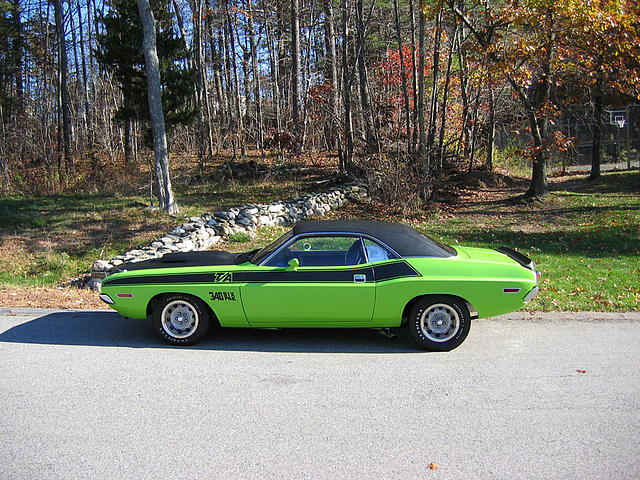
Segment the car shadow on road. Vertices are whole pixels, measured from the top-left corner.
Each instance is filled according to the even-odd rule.
[[[410,337],[406,329],[396,329],[397,336],[389,338],[372,329],[292,329],[274,330],[252,329],[218,329],[198,344],[190,347],[171,347],[155,336],[150,321],[125,318],[114,312],[90,311],[82,312],[71,311],[51,313],[19,323],[0,334],[0,342],[55,345],[149,348],[185,348],[203,350],[272,352],[316,352],[339,353],[410,353],[420,351]]]

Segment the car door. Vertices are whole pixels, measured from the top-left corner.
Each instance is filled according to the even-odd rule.
[[[241,286],[241,297],[249,325],[265,327],[331,327],[362,326],[371,323],[375,301],[375,286],[372,267],[366,265],[362,238],[355,236],[325,234],[304,236],[292,239],[278,250],[266,263],[245,274]],[[291,259],[297,259],[299,267],[288,266]]]

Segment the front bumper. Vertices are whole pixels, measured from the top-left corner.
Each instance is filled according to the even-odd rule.
[[[113,305],[115,303],[110,297],[110,296],[105,293],[101,293],[99,296],[100,299],[105,303],[109,305]]]

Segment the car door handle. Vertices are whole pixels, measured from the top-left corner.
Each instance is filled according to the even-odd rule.
[[[353,274],[353,279],[354,283],[365,283],[366,281],[366,275],[362,274],[355,274],[354,276]]]

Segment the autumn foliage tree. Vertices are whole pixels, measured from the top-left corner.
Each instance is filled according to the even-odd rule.
[[[570,144],[567,118],[588,117],[593,139],[592,176],[597,177],[601,145],[610,142],[601,128],[606,105],[630,106],[638,94],[639,2],[632,0],[238,0],[150,0],[156,20],[157,47],[169,150],[181,159],[197,154],[199,175],[205,178],[215,156],[230,154],[235,161],[251,155],[307,155],[328,160],[344,174],[364,179],[394,178],[403,183],[401,199],[389,197],[390,203],[411,196],[416,204],[433,201],[451,173],[494,167],[494,153],[513,145],[531,161],[530,197],[547,193],[547,169]],[[137,132],[149,130],[141,25],[135,0],[74,0],[70,1],[0,0],[0,167],[5,188],[25,170],[37,168],[46,181],[34,183],[33,190],[68,188],[84,176],[100,187],[99,172],[123,159],[129,168]],[[66,144],[78,163],[65,185],[58,186],[56,165]],[[637,138],[637,121],[632,113],[626,132]],[[629,151],[638,143],[631,138]]]
[[[587,2],[568,2],[565,13],[568,20],[566,39],[559,53],[562,62],[567,65],[567,81],[574,80],[588,95],[590,103],[592,124],[591,179],[597,179],[600,175],[600,166],[604,108],[606,98],[618,97],[620,103],[629,103],[640,96],[640,38],[639,34],[640,4],[632,0],[591,0]]]

